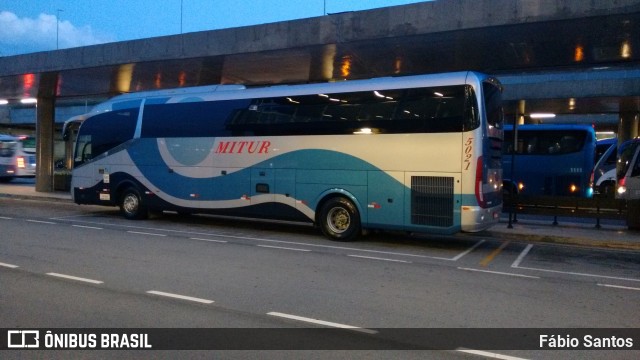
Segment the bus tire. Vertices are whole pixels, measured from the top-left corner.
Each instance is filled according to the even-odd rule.
[[[124,190],[120,199],[120,208],[121,212],[125,218],[130,219],[147,219],[149,212],[138,189],[132,186]]]
[[[358,210],[352,202],[345,198],[340,197],[330,199],[323,204],[320,211],[319,225],[323,234],[332,240],[345,242],[355,240],[358,236],[361,230],[360,218]]]

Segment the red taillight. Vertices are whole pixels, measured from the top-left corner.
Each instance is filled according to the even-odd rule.
[[[483,190],[483,159],[481,155],[477,160],[476,169],[476,176],[475,195],[479,206],[486,209],[486,201],[484,197]]]
[[[25,158],[21,156],[18,156],[17,159],[17,167],[21,169],[25,169],[26,167]]]

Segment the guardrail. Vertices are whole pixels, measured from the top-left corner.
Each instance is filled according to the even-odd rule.
[[[628,205],[626,201],[600,196],[596,196],[590,198],[552,196],[531,196],[515,195],[513,196],[505,195],[504,199],[503,212],[510,213],[510,223],[513,220],[517,221],[517,214],[524,214],[546,215],[554,217],[553,225],[558,225],[558,216],[567,217],[591,218],[596,220],[595,228],[601,228],[600,221],[602,219],[628,220]],[[513,219],[511,219],[511,214],[513,214]]]

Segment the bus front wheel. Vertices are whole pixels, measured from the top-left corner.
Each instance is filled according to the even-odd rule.
[[[120,204],[120,209],[125,218],[130,219],[144,219],[148,217],[148,211],[142,197],[140,193],[137,189],[133,187],[128,187],[122,194]]]
[[[360,231],[360,219],[358,211],[354,204],[345,198],[340,197],[329,199],[322,207],[320,213],[319,224],[323,234],[332,240],[341,241],[351,241],[356,239]]]

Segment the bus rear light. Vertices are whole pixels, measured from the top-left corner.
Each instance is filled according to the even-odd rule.
[[[623,194],[626,192],[626,177],[624,177],[618,181],[618,188],[617,190],[618,194],[622,195]]]
[[[25,157],[20,156],[16,159],[17,161],[17,167],[21,169],[25,169],[26,167]]]
[[[483,188],[483,159],[480,155],[477,160],[476,171],[476,180],[475,193],[477,202],[479,206],[483,208],[487,207],[486,200],[484,199]]]

